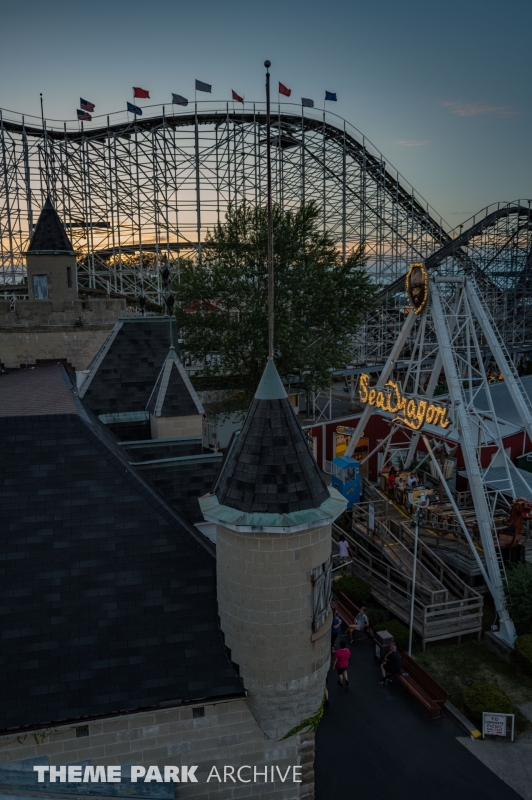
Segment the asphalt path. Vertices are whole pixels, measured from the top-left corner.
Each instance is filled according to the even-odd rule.
[[[329,702],[316,735],[316,757],[315,764],[316,800],[328,800],[333,797],[354,798],[358,800],[505,800],[520,800],[520,796],[457,740],[464,737],[464,731],[446,714],[442,720],[428,721],[424,708],[396,682],[381,687],[378,662],[374,660],[374,644],[367,640],[350,645],[349,689],[338,687],[336,671],[330,670],[328,678]]]

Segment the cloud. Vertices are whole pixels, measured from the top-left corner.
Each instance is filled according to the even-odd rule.
[[[460,103],[449,101],[443,101],[442,106],[450,108],[453,113],[463,117],[478,116],[488,114],[494,114],[499,117],[509,117],[522,113],[511,106],[497,106],[482,102],[468,103]]]
[[[393,143],[398,144],[405,147],[413,147],[424,146],[430,143],[427,141],[405,140],[400,140]]]

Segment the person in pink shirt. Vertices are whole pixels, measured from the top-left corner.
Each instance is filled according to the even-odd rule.
[[[336,668],[338,675],[338,684],[343,687],[343,679],[345,676],[345,683],[347,688],[349,685],[347,670],[348,664],[351,653],[347,646],[346,641],[340,641],[340,647],[334,654],[334,659],[333,668]]]

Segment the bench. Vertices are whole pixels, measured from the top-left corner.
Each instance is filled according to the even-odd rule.
[[[343,622],[348,625],[354,625],[356,617],[361,610],[341,591],[338,598],[332,601],[332,607],[338,614]],[[369,638],[369,619],[364,629],[368,634]],[[360,633],[362,632],[356,631],[356,632]]]
[[[403,685],[424,707],[427,711],[429,720],[442,718],[444,705],[448,697],[448,692],[439,685],[436,680],[429,675],[417,662],[405,653],[402,653],[402,664],[403,670],[407,675],[401,673],[393,675],[393,678]]]

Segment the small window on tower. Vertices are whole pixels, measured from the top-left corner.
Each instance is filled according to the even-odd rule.
[[[69,265],[67,268],[67,282],[68,288],[72,288],[72,269]]]
[[[48,300],[48,275],[33,275],[33,289],[34,299],[39,300]]]

